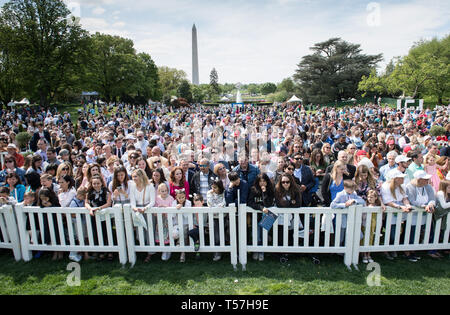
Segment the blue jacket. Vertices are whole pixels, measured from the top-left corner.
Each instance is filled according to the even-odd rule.
[[[15,171],[15,172],[19,177],[24,185],[26,184],[25,172],[26,171],[20,168],[16,168]],[[0,170],[0,183],[6,184],[6,177],[8,174],[6,170],[2,170],[1,172]]]
[[[238,207],[238,191],[240,191],[240,204],[246,204],[247,202],[248,195],[249,191],[249,187],[248,183],[244,180],[243,181],[241,178],[239,187],[233,187],[232,189],[226,188],[225,193],[225,198],[227,206],[228,206],[233,203],[235,203],[236,207]]]
[[[252,187],[255,181],[257,176],[260,174],[260,170],[256,166],[249,163],[248,166],[248,175],[246,179],[241,169],[240,165],[236,166],[233,170],[233,171],[237,172],[241,180],[242,180],[246,181],[249,187]]]

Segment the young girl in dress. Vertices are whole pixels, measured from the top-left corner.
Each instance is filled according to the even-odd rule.
[[[91,219],[92,229],[94,233],[94,238],[96,241],[98,233],[94,217],[96,212],[107,208],[111,206],[111,194],[108,190],[102,176],[100,174],[96,174],[91,178],[85,202],[85,206],[88,211],[92,217]],[[106,223],[104,220],[101,224],[103,239],[105,241],[107,241],[107,232]],[[113,257],[113,253],[108,253],[108,260],[112,261]],[[98,260],[102,260],[105,259],[105,254],[100,254]]]
[[[437,165],[436,162],[437,158],[436,155],[430,153],[425,156],[424,163],[424,169],[426,173],[432,176],[430,180],[432,186],[435,190],[435,192],[439,191],[439,186],[441,179],[439,178]]]
[[[367,192],[367,207],[380,207],[381,205],[379,196],[377,191],[372,189]],[[370,220],[371,220],[370,235],[369,233],[370,240],[369,245],[373,245],[374,243],[375,231],[377,222],[375,213],[372,213]],[[372,263],[373,261],[369,252],[365,253],[361,253],[362,255],[363,263]],[[366,227],[367,225],[367,214],[363,214],[363,226]],[[362,239],[360,244],[364,244],[365,240],[363,239]]]
[[[182,226],[179,225],[178,215],[172,215],[173,229],[173,236],[175,240],[179,240],[180,234],[180,230],[183,229],[184,240],[185,244],[188,244],[188,236],[189,222],[188,215],[184,214],[182,221]],[[185,192],[184,190],[177,190],[176,192],[175,199],[172,206],[180,210],[184,207],[188,208],[192,207],[192,203],[186,199]],[[185,263],[185,254],[183,251],[180,255],[180,262]]]
[[[164,208],[172,207],[173,203],[175,200],[169,193],[169,188],[165,183],[161,183],[158,187],[156,199],[155,203],[155,207]],[[165,244],[169,244],[169,235],[167,219],[167,214],[163,214],[163,227],[158,226],[156,233],[156,242],[159,242],[159,229],[162,228],[163,230],[163,236],[164,240],[162,240]],[[169,252],[163,252],[162,257],[162,261],[166,261],[170,259],[171,253]]]

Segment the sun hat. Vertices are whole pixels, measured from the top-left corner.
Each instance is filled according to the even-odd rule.
[[[387,178],[390,180],[397,178],[403,178],[407,176],[407,175],[403,173],[397,169],[392,169],[394,170],[389,171],[387,175]]]
[[[403,155],[400,155],[396,157],[395,161],[397,164],[403,162],[407,162],[411,160],[411,158],[409,158]]]
[[[429,179],[433,176],[428,174],[423,170],[419,170],[415,172],[413,176],[414,176],[415,179]]]

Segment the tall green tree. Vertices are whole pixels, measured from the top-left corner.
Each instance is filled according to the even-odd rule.
[[[219,84],[219,79],[217,71],[214,67],[211,71],[210,76],[210,86],[212,94],[217,95],[219,95],[221,92]]]
[[[146,103],[149,99],[156,100],[161,100],[162,96],[159,79],[158,69],[155,63],[152,59],[150,55],[146,53],[138,53],[137,58],[139,65],[139,73],[137,77],[136,87],[137,95],[142,97]]]
[[[128,95],[139,89],[139,80],[142,80],[144,76],[143,61],[138,59],[132,40],[120,37],[97,33],[91,36],[91,45],[90,49],[91,53],[90,66],[87,75],[87,82],[90,87],[98,92],[104,97],[107,102],[113,101],[122,96]]]
[[[358,85],[361,79],[364,75],[368,76],[373,68],[383,59],[382,54],[374,55],[369,55],[363,54],[360,45],[347,42],[339,38],[332,38],[327,41],[315,44],[311,49],[314,54],[304,56],[299,64],[293,79],[299,84],[300,89],[305,94],[301,95],[305,102],[326,103],[337,100],[353,98],[358,95]]]
[[[265,95],[267,95],[273,93],[277,90],[277,85],[273,83],[268,82],[261,85],[261,93]]]
[[[187,74],[183,70],[179,70],[174,68],[171,68],[166,66],[158,67],[159,86],[161,90],[162,99],[164,103],[169,104],[171,97],[176,95],[181,84],[183,80],[187,80]]]
[[[191,85],[188,80],[183,80],[180,85],[178,89],[178,96],[187,100],[188,103],[192,103],[193,99],[193,95],[191,89]]]
[[[73,77],[73,73],[77,72],[83,62],[81,56],[87,54],[86,46],[88,39],[88,32],[82,29],[73,17],[64,2],[57,0],[11,0],[2,7],[0,18],[0,24],[12,30],[13,35],[11,46],[21,62],[24,86],[26,93],[38,99],[41,105],[46,106],[51,102],[55,94],[61,91]]]
[[[0,25],[0,101],[6,106],[10,101],[19,96],[22,86],[22,79],[21,81],[22,74],[21,69],[22,69],[20,60],[14,51],[14,47],[12,47],[13,37],[13,31],[9,28],[3,25]]]

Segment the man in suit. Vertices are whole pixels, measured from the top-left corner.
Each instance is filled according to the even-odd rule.
[[[50,143],[51,142],[51,138],[50,134],[46,129],[45,131],[44,126],[42,122],[38,122],[37,124],[38,130],[39,131],[34,133],[32,138],[30,141],[30,147],[33,152],[35,152],[38,150],[38,146],[37,145],[39,140],[41,139],[45,139],[47,143]]]
[[[126,147],[124,145],[122,136],[120,136],[115,139],[115,144],[113,148],[113,152],[112,153],[120,159],[122,158],[126,151]]]
[[[195,172],[194,170],[190,168],[190,163],[187,159],[183,159],[180,161],[180,165],[183,170],[183,171],[185,175],[186,181],[191,182],[194,174],[195,174]]]
[[[300,182],[299,187],[302,194],[302,206],[306,207],[311,203],[312,199],[312,195],[311,190],[315,185],[314,176],[311,169],[307,166],[303,164],[303,158],[301,153],[296,153],[293,157],[293,162],[295,166],[294,175],[298,180]]]

